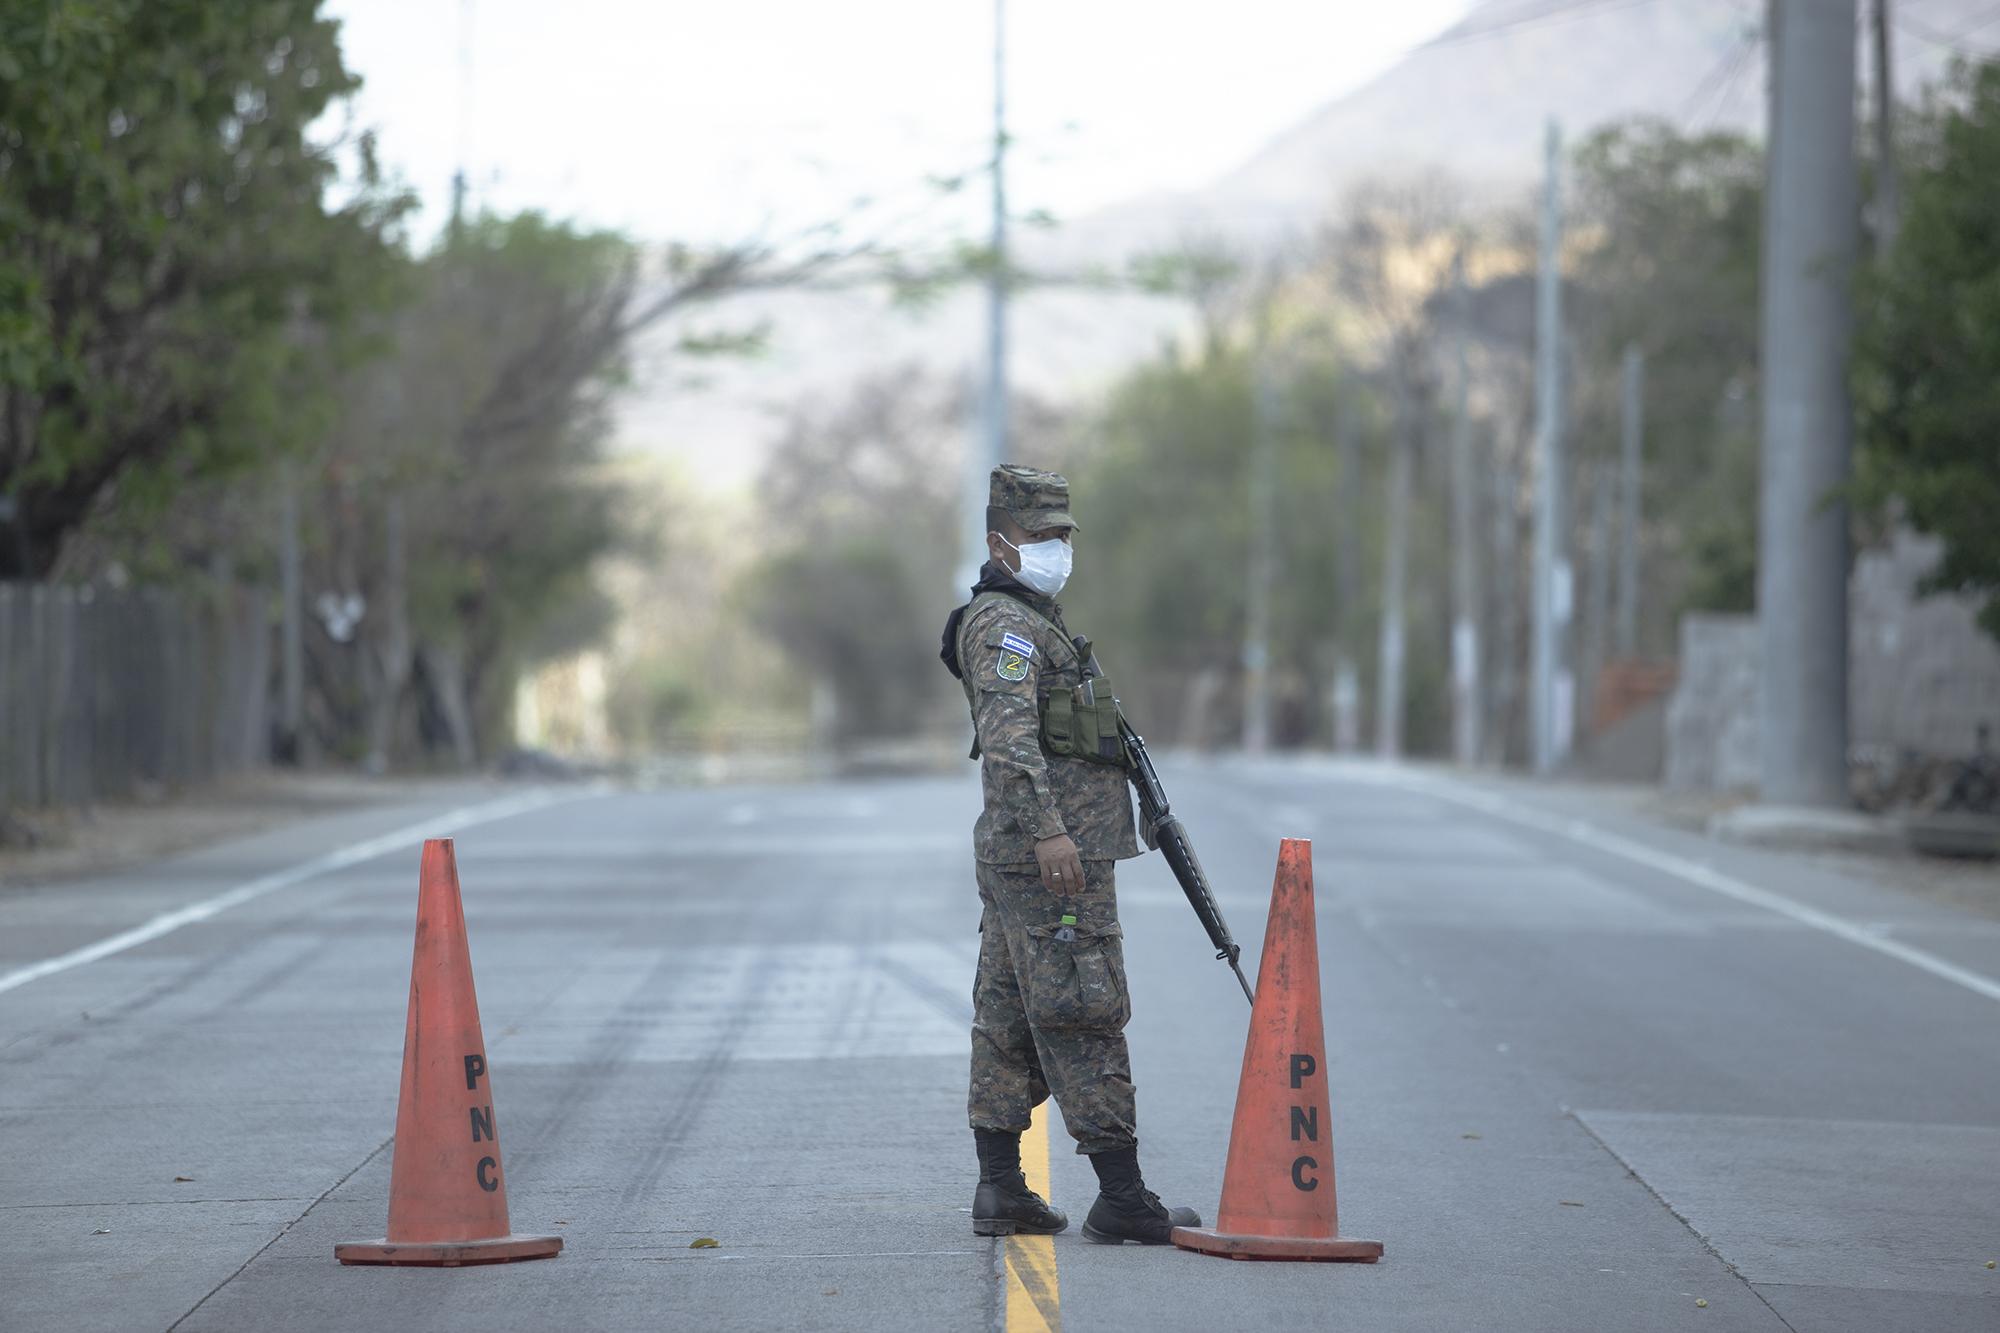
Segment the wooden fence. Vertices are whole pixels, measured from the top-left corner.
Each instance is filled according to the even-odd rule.
[[[0,809],[85,805],[189,785],[259,766],[269,753],[271,636],[266,608],[247,590],[200,600],[156,590],[131,591],[0,583]]]

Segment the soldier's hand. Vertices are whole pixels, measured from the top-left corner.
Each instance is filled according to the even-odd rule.
[[[1077,845],[1069,835],[1063,834],[1035,842],[1034,851],[1042,883],[1054,894],[1065,896],[1081,892],[1084,888],[1083,870]]]

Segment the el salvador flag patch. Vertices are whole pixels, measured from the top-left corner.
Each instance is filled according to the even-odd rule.
[[[995,665],[996,674],[1000,679],[1012,682],[1018,682],[1026,679],[1029,663],[1036,651],[1033,643],[1021,636],[1009,632],[1004,634]]]

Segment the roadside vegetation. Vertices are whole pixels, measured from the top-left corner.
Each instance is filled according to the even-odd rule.
[[[871,255],[908,300],[986,271],[980,252],[931,270],[823,230],[804,245],[656,246],[539,214],[463,210],[420,234],[412,200],[347,113],[357,82],[320,0],[72,0],[0,13],[0,580],[266,595],[275,625],[286,552],[295,551],[303,589],[304,711],[280,753],[389,764],[478,765],[509,744],[517,683],[543,666],[616,641],[643,597],[673,607],[674,626],[619,643],[608,690],[618,749],[695,743],[720,720],[785,717],[836,743],[953,722],[954,696],[929,659],[961,538],[957,517],[970,398],[962,384],[891,367],[778,423],[768,473],[729,534],[705,526],[609,452],[611,413],[638,332],[732,292],[800,282]],[[1324,743],[1337,706],[1327,683],[1348,668],[1372,700],[1398,456],[1407,459],[1405,746],[1438,750],[1449,733],[1451,440],[1461,348],[1475,455],[1479,609],[1497,745],[1518,754],[1531,504],[1534,216],[1433,177],[1356,189],[1312,235],[1255,264],[1199,244],[1137,264],[1123,280],[1188,297],[1190,331],[1079,407],[1016,404],[1014,454],[1068,468],[1085,528],[1075,600],[1134,702],[1169,739],[1210,744],[1238,734],[1252,563],[1276,562],[1269,649],[1279,743]],[[1667,657],[1683,610],[1751,610],[1755,568],[1761,147],[1748,139],[1645,122],[1604,127],[1573,148],[1564,266],[1569,472],[1565,511],[1581,634],[1604,642],[1605,507],[1617,466],[1621,367],[1628,347],[1645,355],[1639,654]],[[2000,166],[2000,65],[1971,65],[1903,121],[1901,231],[1877,252],[1856,293],[1857,494],[1865,537],[1907,524],[1944,542],[1932,587],[1986,598],[1985,626],[1999,636],[2000,242],[1991,201]],[[687,355],[755,355],[756,334],[725,330],[685,341]],[[1252,481],[1260,441],[1269,452],[1268,506]]]

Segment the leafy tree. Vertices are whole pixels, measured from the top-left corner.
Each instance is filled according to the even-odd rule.
[[[1905,207],[1895,248],[1862,283],[1854,379],[1861,426],[1855,484],[1861,498],[1879,510],[1895,507],[1910,524],[1943,540],[1943,557],[1925,581],[1928,591],[1965,593],[1983,599],[1980,624],[2000,638],[2000,383],[2000,211],[1995,208],[1995,181],[2000,179],[2000,62],[1959,69],[1951,95],[1931,107],[1919,123],[1915,155],[1904,175]]]
[[[837,703],[834,739],[844,741],[875,737],[903,737],[937,714],[944,674],[927,648],[937,633],[923,587],[913,575],[890,533],[872,533],[862,530],[823,546],[789,548],[758,567],[748,589],[758,622],[808,678],[826,681]]]
[[[1079,524],[1073,619],[1103,646],[1104,664],[1149,734],[1178,744],[1212,744],[1238,735],[1239,682],[1251,540],[1249,472],[1255,428],[1252,356],[1246,347],[1217,334],[1189,353],[1170,351],[1131,372],[1115,388],[1070,468]],[[1372,580],[1380,545],[1379,460],[1388,427],[1372,393],[1340,370],[1327,347],[1302,343],[1277,352],[1279,391],[1272,427],[1276,454],[1277,554],[1270,665],[1278,740],[1292,744],[1326,733],[1324,688],[1344,610],[1337,590],[1352,587],[1364,603],[1347,627],[1360,636],[1373,631],[1378,590]],[[1336,450],[1332,439],[1341,428],[1355,432],[1367,449]],[[1342,541],[1340,515],[1359,512],[1361,530]],[[1360,487],[1364,502],[1348,510],[1341,497],[1348,487]],[[1416,744],[1429,735],[1420,705],[1412,729]],[[1365,566],[1342,579],[1342,555]],[[1418,509],[1412,527],[1423,532],[1427,518]]]
[[[330,602],[308,633],[310,721],[324,750],[378,761],[430,747],[471,763],[502,731],[514,681],[525,667],[600,638],[611,618],[596,567],[631,534],[601,453],[632,337],[695,306],[753,289],[876,280],[900,263],[883,238],[857,234],[844,219],[717,247],[635,245],[533,216],[467,219],[427,255],[409,255],[395,226],[408,199],[382,187],[369,142],[327,142],[322,128],[355,86],[319,0],[29,0],[0,14],[0,382],[0,577],[162,577],[185,581],[265,580],[273,574],[279,496],[302,490],[308,603]],[[753,355],[759,330],[683,328],[674,350],[685,355]]]
[[[445,748],[470,763],[502,727],[517,673],[533,661],[575,651],[608,627],[611,607],[592,581],[596,563],[620,541],[613,485],[596,471],[609,433],[608,399],[623,380],[627,322],[637,294],[637,256],[622,238],[524,215],[475,218],[454,229],[414,273],[411,298],[385,330],[390,353],[356,370],[342,386],[343,409],[323,450],[318,557],[322,585],[360,590],[371,608],[355,644],[320,643],[331,674],[358,686],[366,701],[368,751],[385,762],[412,680],[420,682]]]
[[[1686,135],[1664,122],[1643,120],[1606,128],[1583,142],[1576,151],[1577,233],[1583,241],[1573,263],[1576,366],[1571,437],[1581,453],[1573,498],[1588,498],[1585,482],[1615,459],[1619,428],[1620,361],[1626,346],[1635,344],[1646,353],[1645,398],[1644,546],[1656,608],[1749,611],[1754,600],[1757,502],[1758,280],[1763,163],[1761,148],[1734,133]],[[1659,639],[1671,634],[1671,617],[1660,616],[1647,627]]]
[[[1096,445],[1072,472],[1073,508],[1083,529],[1077,539],[1076,618],[1104,647],[1105,666],[1156,730],[1188,703],[1173,686],[1231,666],[1240,654],[1249,545],[1248,446],[1254,431],[1250,359],[1241,349],[1215,337],[1185,361],[1172,352],[1128,374],[1114,389],[1096,432]]]
[[[883,736],[906,737],[921,727],[956,732],[966,723],[963,695],[937,661],[935,649],[946,615],[967,593],[953,584],[961,559],[960,493],[970,398],[963,386],[904,366],[864,380],[835,404],[803,403],[786,423],[759,482],[759,526],[771,552],[742,580],[742,601],[752,619],[789,659],[794,685],[786,702],[801,710],[809,681],[831,689],[836,744]],[[1043,402],[1017,392],[1012,411],[1013,458],[1059,462],[1066,422]]]
[[[240,468],[314,429],[326,382],[302,374],[315,353],[304,330],[331,330],[384,296],[395,269],[385,238],[404,202],[380,187],[366,142],[360,145],[360,177],[344,205],[328,204],[342,145],[314,139],[308,129],[357,87],[318,0],[53,0],[0,7],[0,235],[0,480],[15,512],[11,541],[0,542],[0,576],[38,576],[50,570],[67,538],[109,497],[155,506],[186,480]]]
[[[921,723],[954,717],[952,684],[931,650],[952,600],[949,576],[957,563],[960,466],[968,399],[958,387],[906,368],[866,380],[830,409],[808,405],[792,414],[777,442],[760,484],[760,518],[774,550],[746,579],[745,598],[754,620],[788,656],[799,679],[824,681],[833,691],[836,741],[906,734]],[[1034,432],[1037,409],[1029,404],[1017,423]]]

